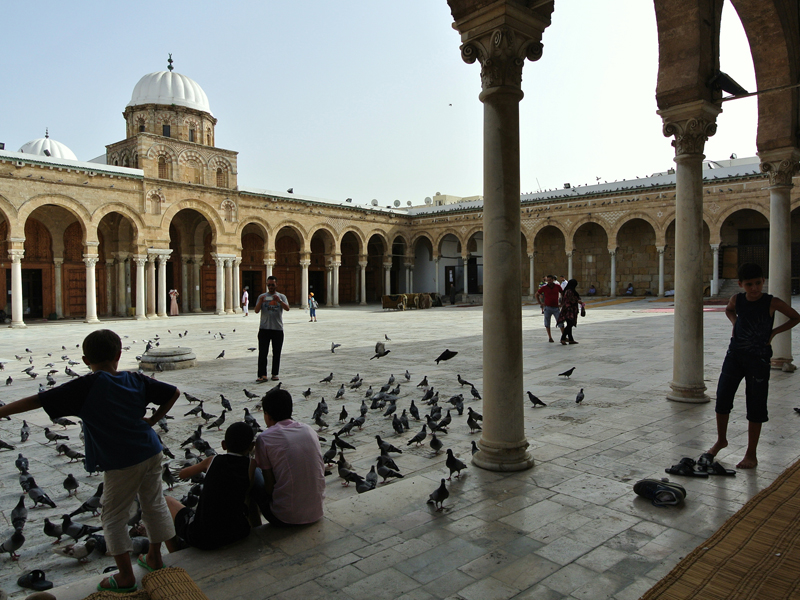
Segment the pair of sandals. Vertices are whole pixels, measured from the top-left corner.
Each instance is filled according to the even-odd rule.
[[[736,476],[736,471],[732,469],[727,469],[714,459],[716,458],[709,453],[703,453],[697,461],[688,457],[682,458],[679,463],[664,470],[669,474],[693,477],[706,478],[710,475],[715,476]]]
[[[661,479],[663,480],[647,479],[641,480],[634,484],[634,492],[641,497],[651,500],[653,505],[657,507],[661,507],[674,506],[682,503],[686,496],[686,490],[679,484],[671,482],[666,478]]]
[[[261,378],[257,378],[256,383],[265,383],[271,380],[274,381],[278,381],[280,380],[278,376],[276,375],[277,376],[273,376],[270,378],[265,377]]]

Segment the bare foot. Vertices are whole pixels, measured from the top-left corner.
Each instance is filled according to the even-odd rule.
[[[727,440],[718,440],[708,451],[707,453],[712,455],[712,456],[716,457],[717,453],[728,446]]]
[[[741,461],[735,466],[740,469],[751,469],[757,466],[758,462],[756,457],[750,457],[746,455],[745,456],[742,461]]]

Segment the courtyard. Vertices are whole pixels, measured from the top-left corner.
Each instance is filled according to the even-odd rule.
[[[397,436],[382,411],[370,410],[364,427],[347,440],[357,448],[344,453],[358,473],[365,474],[377,457],[376,434],[404,450],[395,460],[404,476],[359,496],[353,486],[343,487],[334,467],[327,483],[324,520],[311,526],[282,532],[262,525],[242,543],[211,553],[190,549],[164,557],[166,564],[183,567],[213,600],[268,598],[462,598],[468,600],[535,598],[637,599],[741,507],[800,457],[796,403],[799,379],[790,373],[772,371],[770,417],[760,441],[758,469],[710,479],[673,478],[688,489],[684,506],[658,509],[631,491],[638,479],[665,477],[664,470],[685,455],[696,458],[714,442],[714,404],[682,404],[665,400],[672,374],[673,313],[670,300],[626,300],[590,303],[574,334],[579,345],[548,344],[537,305],[523,305],[524,387],[548,405],[534,409],[525,398],[525,431],[536,465],[530,470],[513,473],[488,472],[469,464],[471,441],[480,437],[466,426],[466,406],[482,413],[481,403],[456,381],[459,374],[483,393],[482,352],[483,310],[476,305],[388,313],[376,306],[318,309],[318,323],[310,323],[307,312],[294,308],[286,314],[281,383],[294,397],[296,419],[311,424],[311,414],[322,396],[330,406],[322,450],[329,448],[343,404],[351,416],[357,415],[367,387],[377,391],[393,375],[401,384],[398,413],[414,402],[426,413],[418,383],[426,376],[446,412],[451,395],[465,394],[465,414],[454,416],[441,453],[406,445],[423,423],[411,420],[411,430]],[[58,384],[67,380],[61,355],[80,361],[77,345],[94,327],[108,327],[125,337],[121,369],[135,369],[146,340],[160,339],[160,347],[189,346],[197,356],[196,368],[155,375],[206,401],[206,411],[219,416],[221,393],[234,405],[226,425],[256,405],[241,390],[263,393],[273,384],[255,385],[257,316],[188,315],[156,320],[105,319],[99,326],[70,321],[5,330],[0,338],[0,359],[14,382],[2,388],[4,403],[35,393],[53,361]],[[74,510],[93,493],[99,482],[46,443],[42,428],[51,425],[43,410],[24,416],[32,429],[29,441],[19,444],[20,418],[0,422],[0,438],[16,446],[0,465],[0,506],[5,521],[4,540],[11,533],[10,512],[21,495],[14,460],[20,451],[31,461],[30,471],[59,508],[30,508],[18,564],[0,556],[0,587],[13,598],[27,595],[15,582],[25,569],[43,568],[59,600],[81,599],[93,591],[103,569],[113,564],[111,557],[92,555],[86,564],[52,553],[52,540],[42,533],[43,522]],[[731,327],[719,306],[704,311],[704,379],[712,398]],[[183,415],[192,406],[181,396],[163,439],[182,463],[180,444],[203,419]],[[743,456],[747,436],[742,393],[731,417],[728,448],[717,458],[732,468]],[[447,485],[451,494],[440,513],[425,501],[448,471],[444,463],[448,447],[470,466]],[[78,499],[68,498],[61,481],[71,472],[79,479]],[[218,451],[224,429],[204,431],[204,436]],[[80,449],[77,426],[54,429],[71,437],[68,443]],[[40,375],[35,381],[21,372],[30,355]],[[371,361],[377,341],[384,341],[391,354]],[[459,355],[438,365],[433,361],[446,347]],[[181,482],[170,494],[180,499],[191,485]],[[352,391],[347,383],[359,373],[363,387]],[[101,521],[86,514],[75,519],[96,526]],[[347,388],[343,400],[333,400],[341,383]],[[580,406],[574,400],[581,387],[586,397]],[[570,379],[557,375],[575,366]],[[319,382],[333,372],[332,384]],[[300,393],[312,389],[307,401]],[[342,345],[331,353],[331,342]]]

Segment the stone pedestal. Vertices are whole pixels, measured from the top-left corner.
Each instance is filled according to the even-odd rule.
[[[196,366],[196,357],[191,348],[180,347],[170,348],[161,347],[159,348],[153,348],[142,356],[138,367],[143,371],[168,371],[186,369]]]

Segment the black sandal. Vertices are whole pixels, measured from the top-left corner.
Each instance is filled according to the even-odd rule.
[[[53,583],[45,579],[45,572],[39,569],[36,569],[23,574],[18,580],[17,582],[20,587],[31,589],[37,591],[44,591],[53,588]]]

